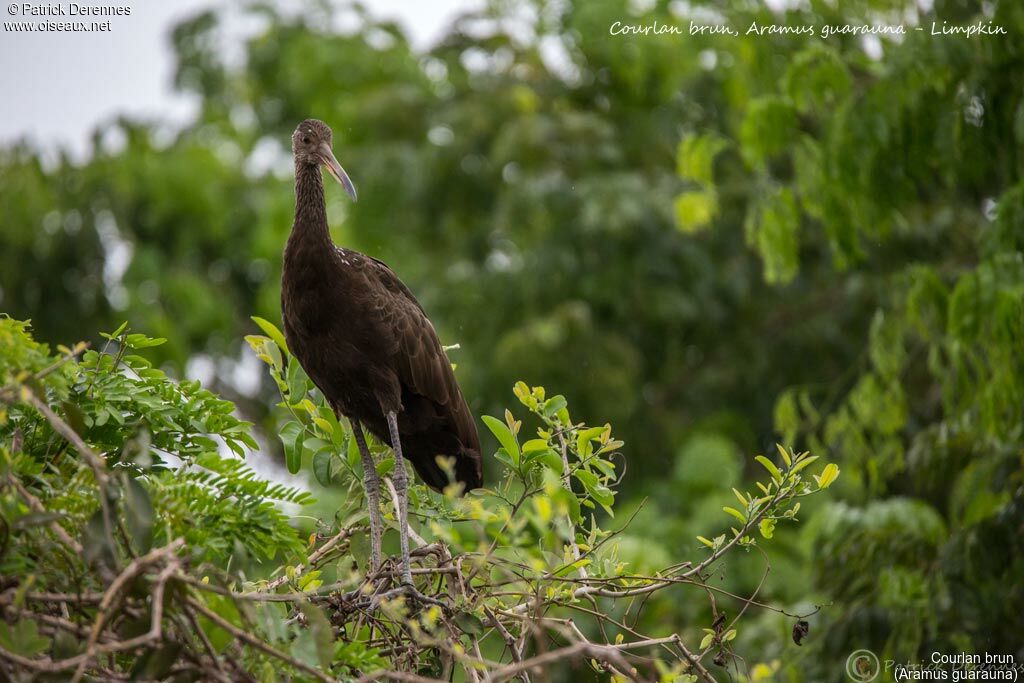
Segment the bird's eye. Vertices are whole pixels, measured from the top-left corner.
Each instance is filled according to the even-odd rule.
[[[310,141],[309,137],[307,136],[305,137],[303,137],[303,143],[308,144]]]

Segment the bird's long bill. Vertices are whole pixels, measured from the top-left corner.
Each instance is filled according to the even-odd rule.
[[[319,153],[321,161],[326,167],[328,171],[344,188],[354,201],[357,201],[357,193],[356,188],[347,174],[335,157],[329,145],[324,143],[320,145]]]

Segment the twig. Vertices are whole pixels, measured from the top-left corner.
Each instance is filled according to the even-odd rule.
[[[563,466],[563,485],[571,494],[572,490],[571,472],[567,455],[568,447],[565,437],[564,431],[558,431],[558,437],[560,444],[561,457]],[[573,527],[569,541],[570,548],[574,562],[579,561],[581,556],[579,547],[575,537],[575,524]],[[588,573],[583,565],[578,568],[579,576],[584,579],[588,577]]]
[[[328,683],[333,683],[334,679],[320,671],[282,652],[235,626],[208,608],[193,597],[188,597],[187,604],[199,612],[236,638],[259,650],[317,678]]]
[[[19,480],[8,474],[8,481],[28,504],[33,511],[39,513],[47,511],[41,501],[25,488]],[[79,542],[72,538],[62,526],[56,521],[51,521],[49,526],[56,536],[77,555],[83,554],[83,548]]]
[[[131,580],[143,572],[147,567],[175,554],[184,544],[184,540],[179,538],[170,543],[132,561],[116,578],[107,589],[98,607],[98,612],[86,646],[84,656],[71,679],[71,683],[77,683],[82,677],[88,664],[96,654],[98,640],[111,610],[125,585]],[[153,605],[153,615],[162,614],[162,605]],[[163,587],[162,583],[157,586],[162,603]],[[126,641],[125,649],[130,649],[136,645]],[[166,575],[161,573],[164,583],[169,573],[165,568]],[[159,623],[154,627],[159,634]],[[171,565],[170,570],[176,569],[176,565]]]
[[[111,510],[106,488],[108,474],[105,461],[63,420],[51,410],[49,406],[32,392],[28,387],[22,387],[21,395],[23,399],[29,403],[40,412],[57,432],[73,445],[92,468],[97,485],[100,490],[99,500],[103,518],[105,533],[111,543],[111,547],[116,547],[114,532],[115,519]]]
[[[340,543],[348,538],[351,534],[351,528],[343,528],[338,533],[313,552],[309,556],[305,565],[301,564],[295,567],[295,575],[291,577],[284,575],[270,582],[267,587],[267,591],[272,591],[308,570],[316,567],[319,561],[331,550]]]
[[[660,590],[679,582],[684,579],[697,575],[720,558],[739,542],[751,528],[753,528],[782,497],[783,489],[780,489],[758,514],[750,517],[734,538],[724,544],[701,562],[677,576],[655,579],[648,585],[634,588],[615,590],[587,585],[576,590],[573,594],[573,598],[582,598],[589,595],[614,598],[620,598],[641,595]],[[524,613],[528,608],[528,604],[524,603],[517,606],[514,610]]]
[[[439,679],[426,677],[416,674],[408,672],[388,670],[382,670],[361,676],[356,683],[367,683],[384,679],[406,683],[448,683],[448,681]]]
[[[611,646],[597,645],[586,641],[575,643],[569,646],[549,651],[540,655],[499,668],[490,674],[490,680],[496,683],[509,679],[521,672],[540,668],[544,666],[561,660],[572,659],[584,656],[610,663],[632,679],[637,680],[635,674],[630,674],[632,668],[623,658],[619,650]]]
[[[398,510],[398,493],[390,477],[384,477],[383,479],[389,491],[395,510]],[[426,546],[429,544],[410,526],[408,527],[409,537],[420,547]],[[405,465],[402,463],[396,463],[396,467]]]
[[[204,649],[218,672],[224,673],[216,651],[195,615],[191,609],[182,610],[191,626],[193,632],[197,634]]]
[[[691,652],[677,635],[676,638],[676,644],[683,653],[686,659],[697,672],[700,677],[708,683],[717,683],[711,674],[702,664],[699,658]]]
[[[23,398],[42,414],[56,431],[75,447],[91,466],[97,474],[97,479],[105,480],[107,476],[105,461],[88,446],[85,441],[44,402],[31,391],[26,388],[23,392]]]

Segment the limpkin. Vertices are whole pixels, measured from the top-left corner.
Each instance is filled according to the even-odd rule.
[[[285,249],[282,282],[282,315],[287,343],[295,357],[338,415],[348,417],[361,455],[366,493],[370,508],[371,572],[379,570],[382,527],[380,512],[380,480],[363,432],[364,427],[395,451],[394,483],[398,499],[402,583],[411,586],[408,528],[408,481],[403,459],[408,460],[428,487],[441,491],[450,483],[446,468],[439,463],[438,456],[452,458],[454,478],[465,491],[482,486],[479,440],[475,423],[433,326],[413,294],[384,262],[335,245],[329,234],[321,165],[342,185],[355,202],[356,189],[332,152],[332,130],[320,120],[303,120],[292,136],[295,170],[295,218]]]

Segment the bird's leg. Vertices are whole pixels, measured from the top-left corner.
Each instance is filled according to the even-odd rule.
[[[381,560],[381,540],[383,528],[380,509],[380,479],[359,422],[353,419],[351,423],[353,432],[361,455],[364,472],[364,487],[366,491],[369,507],[371,551],[369,573],[374,573],[379,569]]]
[[[402,583],[412,585],[411,564],[409,546],[408,521],[408,477],[402,454],[396,411],[388,411],[387,417],[393,449],[395,454],[395,465],[393,479],[398,499],[398,510],[400,538],[400,544],[402,559]]]

